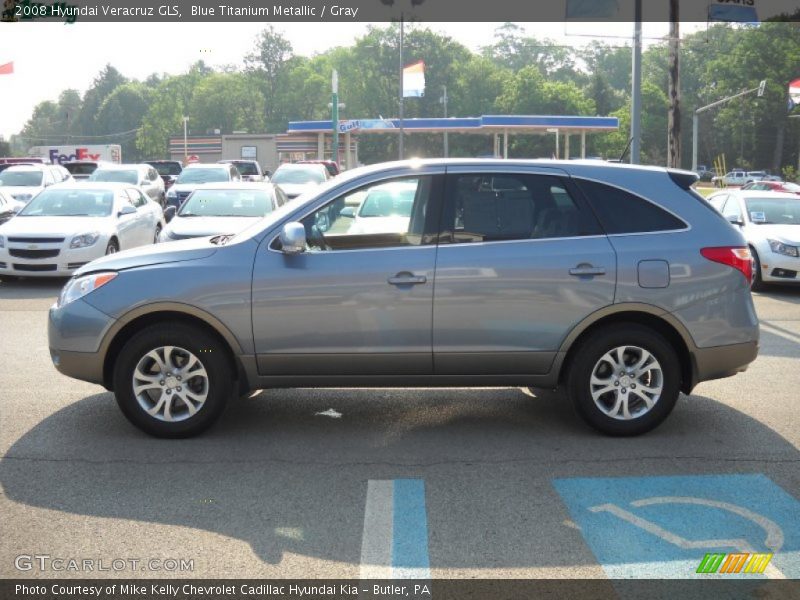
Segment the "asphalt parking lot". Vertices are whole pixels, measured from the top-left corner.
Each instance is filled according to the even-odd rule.
[[[631,440],[599,436],[578,421],[564,397],[552,392],[526,393],[520,389],[332,390],[267,391],[232,403],[218,425],[200,438],[178,441],[151,439],[129,425],[106,390],[61,376],[50,364],[46,336],[47,312],[63,282],[0,282],[0,486],[1,577],[184,577],[347,578],[397,576],[475,578],[692,577],[704,553],[743,551],[732,540],[754,552],[775,553],[764,576],[800,578],[800,289],[775,288],[755,297],[762,328],[760,357],[744,375],[700,385],[690,397],[682,396],[672,416],[655,432]],[[191,561],[190,573],[142,563],[102,572],[56,570],[55,563],[23,557],[42,557],[102,561]]]

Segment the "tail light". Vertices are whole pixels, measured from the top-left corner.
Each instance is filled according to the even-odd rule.
[[[753,261],[751,253],[748,247],[735,247],[728,246],[724,247],[712,247],[702,248],[700,252],[707,259],[711,261],[727,265],[741,272],[745,277],[748,283],[752,283],[753,271]]]

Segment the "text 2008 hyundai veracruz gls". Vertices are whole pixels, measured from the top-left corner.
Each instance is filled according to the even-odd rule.
[[[653,429],[672,411],[680,391],[689,393],[698,382],[742,372],[758,353],[758,324],[750,294],[751,260],[744,237],[689,187],[697,175],[684,172],[590,162],[451,160],[391,163],[353,170],[279,209],[238,235],[182,241],[99,259],[80,269],[65,287],[49,316],[49,344],[54,364],[62,373],[113,389],[122,412],[137,426],[154,436],[177,437],[196,434],[218,419],[229,397],[252,389],[327,386],[494,386],[565,387],[580,416],[607,434],[630,435]],[[403,216],[376,233],[348,233],[355,213],[372,188],[396,182],[415,189],[411,210],[389,193],[379,214]]]

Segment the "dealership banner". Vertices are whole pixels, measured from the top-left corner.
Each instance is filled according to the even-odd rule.
[[[403,68],[403,97],[420,97],[424,96],[425,88],[425,74],[424,76],[425,65],[423,61],[418,61]]]
[[[293,22],[387,22],[403,20],[422,22],[562,22],[566,20],[609,21],[631,21],[634,17],[634,0],[533,0],[526,2],[515,0],[493,0],[489,2],[463,2],[439,0],[347,0],[332,2],[324,0],[278,0],[271,2],[254,2],[250,0],[231,0],[221,3],[217,0],[4,0],[0,28],[10,24],[52,21],[69,23],[98,21],[229,22],[259,22],[270,23]],[[756,0],[679,0],[681,19],[687,22],[705,22],[710,19],[752,22],[756,20]],[[797,0],[771,0],[759,5],[757,18],[800,21]],[[642,21],[665,22],[669,20],[669,1],[643,1]]]

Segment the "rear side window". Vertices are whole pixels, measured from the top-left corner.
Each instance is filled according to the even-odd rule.
[[[640,197],[615,187],[592,181],[584,180],[574,180],[589,200],[603,227],[608,234],[619,234],[680,230],[688,227],[684,222],[658,206]]]
[[[463,243],[588,236],[601,233],[594,218],[579,206],[569,192],[566,184],[559,178],[547,175],[506,173],[467,173],[448,175],[447,198],[443,220],[442,242]]]

